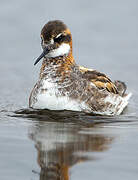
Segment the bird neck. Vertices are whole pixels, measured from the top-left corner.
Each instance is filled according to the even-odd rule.
[[[72,46],[68,55],[60,56],[52,58],[44,58],[43,61],[40,72],[40,78],[43,78],[47,76],[52,76],[56,75],[61,76],[65,75],[64,76],[69,72],[70,72],[72,68],[75,64],[74,58],[72,52]]]

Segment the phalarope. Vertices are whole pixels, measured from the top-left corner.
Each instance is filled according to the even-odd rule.
[[[50,21],[42,28],[41,35],[41,43],[43,50],[42,54],[38,57],[34,64],[37,64],[43,57],[43,61],[38,81],[35,85],[30,95],[29,102],[29,107],[36,109],[64,110],[80,111],[102,115],[119,115],[124,110],[132,93],[126,94],[126,86],[123,82],[119,81],[112,82],[106,75],[95,70],[83,67],[76,64],[72,52],[72,36],[70,31],[62,21],[56,20],[54,21]]]

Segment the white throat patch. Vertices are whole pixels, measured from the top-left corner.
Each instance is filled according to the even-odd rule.
[[[70,45],[66,43],[62,43],[57,49],[53,50],[46,55],[46,57],[56,57],[66,55],[69,53],[70,49]]]

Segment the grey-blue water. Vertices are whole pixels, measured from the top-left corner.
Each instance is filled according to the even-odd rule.
[[[12,1],[4,0],[0,0],[0,88],[0,180],[52,180],[56,179],[73,180],[99,180],[103,179],[110,180],[138,180],[138,77],[138,0],[91,0],[49,1],[43,0],[39,1],[29,0],[16,0]],[[30,111],[28,108],[28,98],[31,90],[37,79],[41,63],[34,68],[33,64],[35,60],[41,52],[40,41],[40,30],[44,24],[53,19],[58,19],[62,20],[67,24],[71,31],[73,36],[73,50],[76,62],[87,67],[94,68],[105,73],[114,80],[117,79],[125,81],[128,87],[128,91],[131,91],[133,94],[128,107],[123,114],[117,117],[94,117],[87,114],[65,111]]]

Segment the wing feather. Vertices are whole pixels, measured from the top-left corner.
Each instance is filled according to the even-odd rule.
[[[93,83],[93,85],[94,83],[96,87],[100,89],[106,89],[106,90],[115,94],[118,94],[118,91],[116,86],[106,75],[95,70],[86,68],[82,66],[79,66],[79,70],[82,72],[83,76]]]

